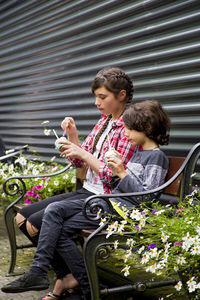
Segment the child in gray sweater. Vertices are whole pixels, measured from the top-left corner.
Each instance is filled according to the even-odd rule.
[[[168,144],[169,137],[170,121],[167,114],[163,109],[159,102],[147,100],[142,102],[136,103],[129,106],[123,114],[123,121],[125,125],[125,135],[135,147],[135,151],[132,157],[128,163],[125,170],[120,154],[115,150],[116,157],[114,155],[107,157],[108,166],[110,166],[115,177],[116,182],[115,183],[116,187],[112,193],[126,193],[147,191],[155,188],[163,184],[168,170],[169,165],[167,156],[160,150],[159,145],[164,145]],[[142,202],[150,202],[155,197],[154,193],[150,196],[146,197],[113,198],[113,202],[119,202],[129,208],[132,207],[139,207]]]

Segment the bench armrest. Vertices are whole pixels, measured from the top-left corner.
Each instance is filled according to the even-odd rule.
[[[8,195],[13,196],[18,194],[19,192],[20,196],[8,206],[6,210],[10,209],[10,208],[18,203],[24,196],[26,192],[26,186],[24,180],[25,179],[38,178],[51,177],[62,174],[63,173],[70,169],[72,166],[70,162],[69,164],[60,170],[57,171],[57,172],[46,174],[35,175],[29,174],[31,175],[13,176],[8,178],[4,181],[3,186],[3,191]],[[15,182],[12,181],[15,180]]]
[[[12,157],[17,156],[22,153],[27,151],[28,149],[28,145],[24,145],[24,146],[15,147],[14,149],[11,149],[6,152],[8,153],[0,157],[0,161],[4,161]]]

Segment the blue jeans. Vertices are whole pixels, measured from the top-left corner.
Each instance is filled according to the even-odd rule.
[[[78,199],[80,200],[67,201],[65,200],[49,204],[46,209],[45,209],[37,248],[32,266],[35,267],[39,267],[42,271],[47,273],[52,260],[53,260],[55,249],[65,262],[73,275],[79,283],[85,295],[89,292],[89,283],[83,257],[76,244],[71,238],[73,234],[78,232],[82,229],[96,229],[99,225],[99,221],[91,221],[85,218],[82,213],[82,207],[84,199]]]

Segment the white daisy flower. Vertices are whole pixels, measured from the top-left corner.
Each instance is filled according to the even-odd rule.
[[[186,261],[184,257],[183,256],[179,256],[177,259],[177,263],[181,265],[186,263]]]
[[[182,287],[182,282],[180,281],[174,286],[177,291],[180,291]]]
[[[51,129],[44,129],[44,135],[49,136],[51,133]]]
[[[124,272],[124,276],[127,276],[131,273],[129,272],[130,266],[126,265],[122,270],[121,272]]]

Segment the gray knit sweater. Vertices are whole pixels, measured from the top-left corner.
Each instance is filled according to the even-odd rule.
[[[128,175],[119,181],[116,187],[112,193],[121,193],[138,192],[150,190],[160,186],[164,183],[167,173],[169,165],[167,156],[160,150],[156,149],[150,150],[140,150],[137,146],[131,160],[128,163],[126,169]],[[135,198],[133,197],[129,198],[111,199],[116,202],[121,202],[122,205],[126,205],[128,207],[133,207],[131,206],[139,207],[141,202],[150,202],[155,196],[154,194],[147,199],[146,197]]]

